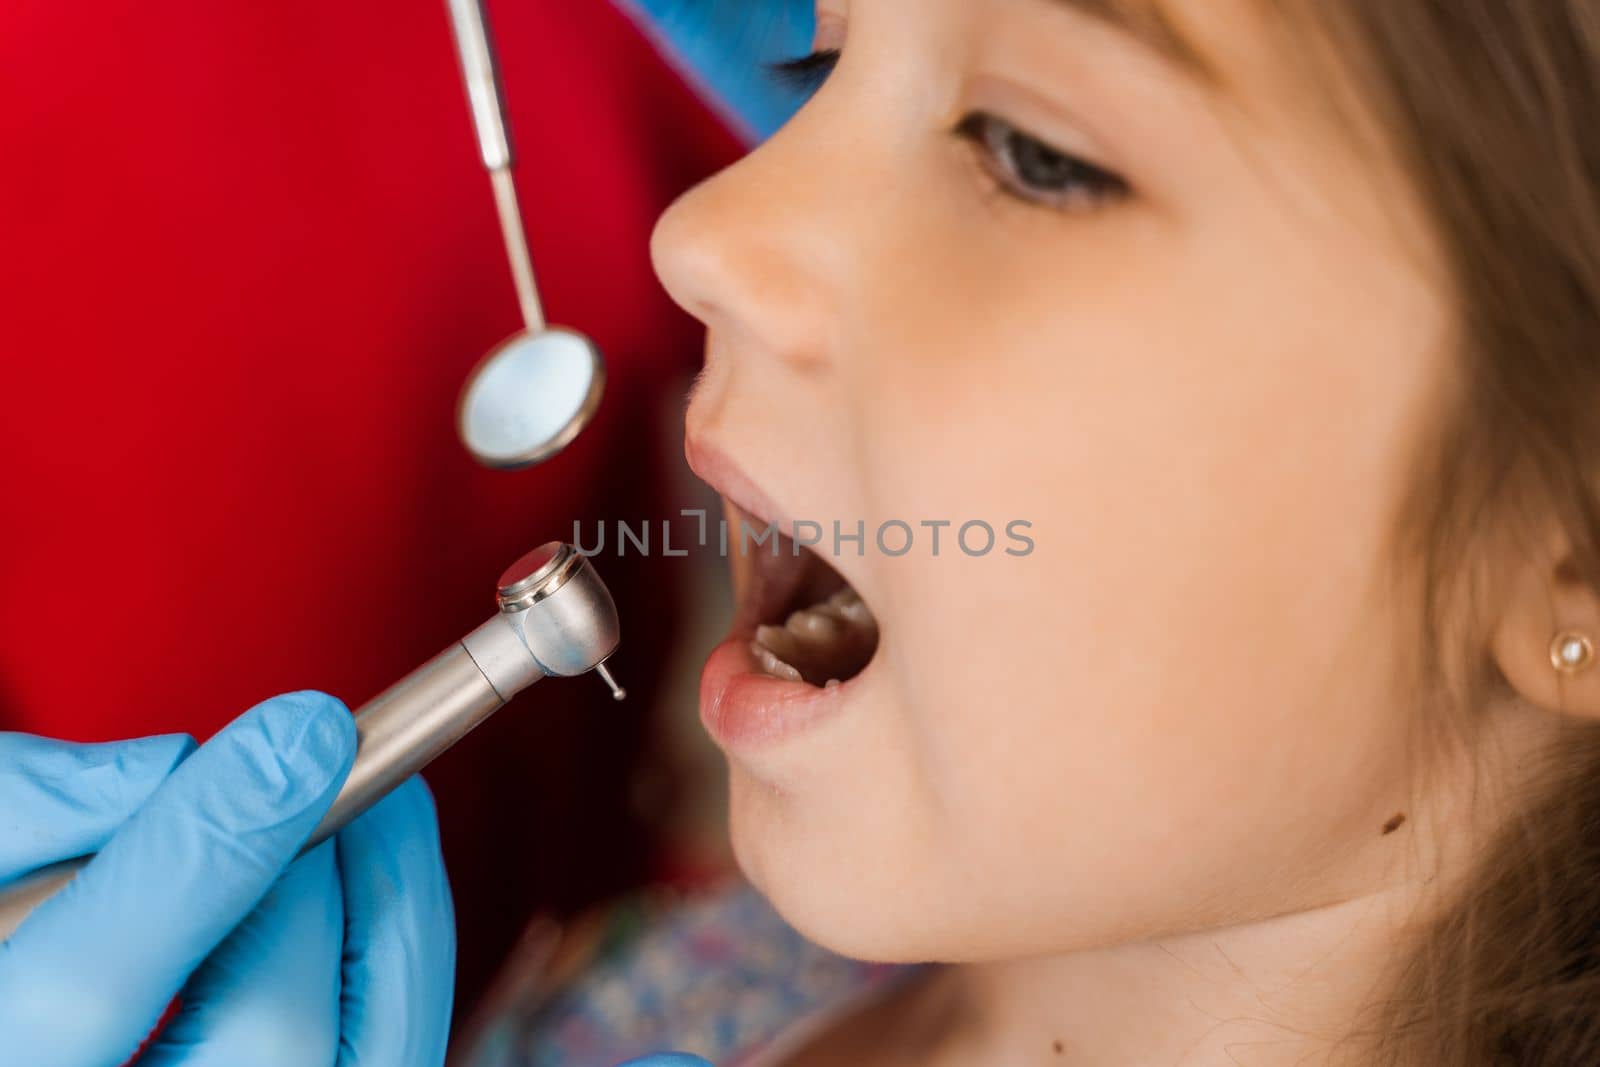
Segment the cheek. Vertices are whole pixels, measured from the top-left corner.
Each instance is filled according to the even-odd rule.
[[[870,345],[861,385],[875,399],[870,460],[878,514],[939,519],[1028,520],[1036,546],[1028,556],[941,554],[874,562],[896,678],[928,794],[943,814],[953,885],[960,870],[996,871],[990,905],[1018,915],[1053,905],[1132,929],[1162,909],[1206,909],[1243,883],[1266,886],[1284,868],[1307,882],[1382,819],[1401,785],[1406,714],[1391,690],[1401,614],[1385,582],[1384,549],[1439,364],[1433,320],[1421,305],[1382,313],[1383,301],[1329,291],[1289,266],[1270,279],[1257,268],[1248,285],[1212,260],[1210,276],[1148,276],[1141,285],[1084,278],[1077,298],[1069,277],[1050,302],[991,290],[981,332],[921,311],[926,332]],[[1275,321],[1261,307],[1294,308]]]

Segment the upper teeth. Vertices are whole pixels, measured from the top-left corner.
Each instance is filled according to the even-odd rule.
[[[877,642],[877,626],[874,617],[852,588],[845,587],[819,604],[791,613],[783,626],[764,625],[757,628],[751,648],[758,664],[768,674],[791,681],[805,680],[815,684],[838,684],[838,675],[854,673],[864,666]]]

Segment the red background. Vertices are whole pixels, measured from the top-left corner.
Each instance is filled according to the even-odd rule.
[[[736,155],[739,147],[659,61],[627,20],[600,0],[526,0],[494,6],[528,232],[551,320],[589,332],[609,358],[609,391],[595,425],[557,461],[516,475],[477,468],[453,435],[455,395],[472,364],[519,324],[486,178],[480,169],[442,0],[253,3],[11,0],[0,14],[0,389],[0,727],[93,741],[174,730],[205,736],[248,706],[283,689],[324,688],[355,706],[487,617],[498,572],[534,543],[571,536],[572,521],[669,514],[659,496],[662,386],[698,362],[698,331],[671,307],[650,274],[646,241],[654,219],[676,193]],[[646,875],[649,841],[626,799],[664,642],[651,639],[671,592],[634,560],[605,561],[628,635],[613,665],[636,698],[618,708],[593,679],[543,684],[432,769],[460,913],[463,1010],[532,909],[571,909]]]

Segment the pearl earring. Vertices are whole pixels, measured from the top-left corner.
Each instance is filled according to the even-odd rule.
[[[1555,670],[1564,674],[1576,674],[1586,669],[1594,663],[1596,653],[1594,643],[1588,635],[1577,631],[1563,631],[1556,634],[1550,645],[1549,654],[1551,663]]]

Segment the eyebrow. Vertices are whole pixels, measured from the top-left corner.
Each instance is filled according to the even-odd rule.
[[[1167,59],[1208,80],[1214,80],[1215,69],[1205,56],[1179,28],[1158,0],[1052,0],[1061,6],[1072,9],[1122,31]]]

